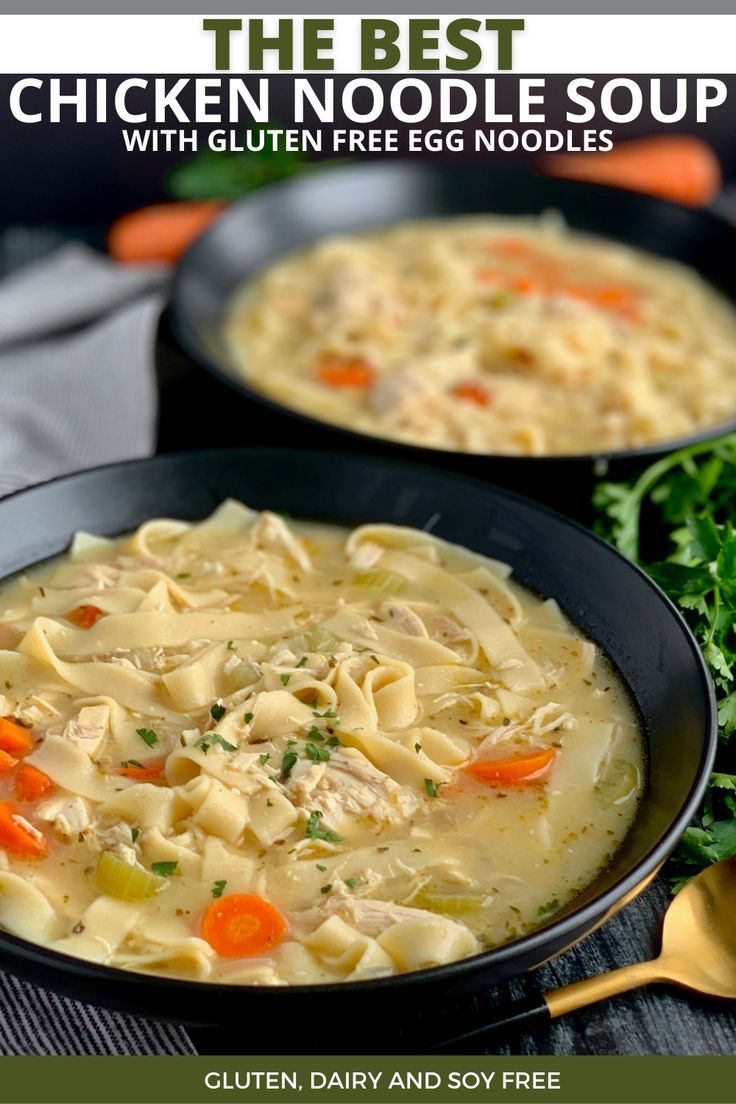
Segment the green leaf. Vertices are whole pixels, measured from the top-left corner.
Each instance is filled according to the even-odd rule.
[[[177,873],[178,863],[177,861],[163,861],[159,862],[154,862],[151,867],[151,870],[154,875],[162,877],[172,877]]]
[[[223,879],[215,881],[212,888],[211,893],[212,898],[217,899],[221,898],[228,881]]]
[[[154,730],[145,728],[136,729],[136,733],[150,748],[157,744],[158,740],[158,735]]]

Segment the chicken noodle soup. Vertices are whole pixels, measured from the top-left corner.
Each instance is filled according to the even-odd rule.
[[[511,940],[555,915],[604,868],[633,820],[642,786],[642,740],[628,697],[603,656],[571,626],[553,600],[541,600],[513,582],[507,567],[418,531],[377,524],[352,530],[292,522],[229,501],[200,525],[156,519],[118,542],[78,534],[68,556],[3,589],[0,668],[0,928],[72,956],[140,972],[237,984],[276,985],[376,978],[443,964]]]
[[[613,243],[568,232],[557,219],[523,220],[480,217],[401,225],[381,233],[329,239],[277,263],[235,297],[224,327],[233,362],[249,384],[283,404],[317,418],[369,434],[442,449],[528,456],[616,451],[682,437],[736,416],[736,317],[731,306],[689,269]]]

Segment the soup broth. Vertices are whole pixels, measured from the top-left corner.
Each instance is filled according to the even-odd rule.
[[[603,655],[569,623],[554,600],[538,598],[515,582],[508,567],[415,530],[370,524],[352,531],[293,521],[228,502],[200,525],[156,519],[120,541],[78,535],[68,556],[4,587],[0,644],[0,928],[76,957],[145,973],[237,984],[275,985],[367,979],[440,965],[507,942],[550,920],[603,870],[634,819],[644,777],[642,734],[625,689]]]

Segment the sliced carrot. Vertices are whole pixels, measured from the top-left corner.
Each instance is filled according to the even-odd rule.
[[[635,322],[639,317],[639,307],[638,296],[634,288],[622,285],[602,285],[604,286],[568,284],[560,288],[560,292],[570,297],[620,315]]]
[[[28,753],[33,749],[34,743],[32,735],[26,728],[7,718],[0,718],[0,750],[18,758]]]
[[[234,894],[212,903],[203,916],[201,928],[202,936],[219,955],[226,957],[243,957],[264,954],[277,945],[282,940],[286,927],[284,918],[276,908],[263,898],[247,894]]]
[[[15,768],[19,760],[14,757],[5,751],[0,750],[0,776],[10,774]]]
[[[543,161],[542,167],[549,175],[615,186],[664,198],[693,207],[706,206],[715,198],[722,186],[722,172],[719,160],[711,146],[700,138],[686,135],[660,135],[617,143],[612,151],[583,154],[561,154],[552,156]]]
[[[335,357],[324,361],[317,369],[317,379],[322,383],[334,388],[363,388],[371,386],[375,379],[375,370],[365,361],[359,358],[339,358]]]
[[[554,748],[537,748],[529,753],[507,758],[491,760],[478,760],[470,764],[466,769],[468,774],[480,782],[500,787],[514,787],[539,780],[548,773],[556,757]]]
[[[124,764],[113,772],[116,774],[140,782],[154,782],[160,780],[162,776],[165,764],[162,762],[158,763],[145,765],[138,765],[131,763]]]
[[[174,202],[149,206],[129,213],[118,219],[109,230],[107,243],[110,254],[121,263],[175,263],[188,247],[221,212],[223,208],[222,201],[193,201],[189,202]]]
[[[55,792],[56,786],[50,777],[30,764],[23,764],[15,777],[14,794],[17,800],[25,802],[34,802]]]
[[[67,614],[67,619],[71,621],[78,627],[84,629],[91,628],[100,618],[104,616],[104,611],[93,605],[83,605],[74,609]]]
[[[482,383],[474,381],[467,381],[456,384],[452,389],[452,394],[459,400],[472,403],[478,406],[485,407],[491,403],[491,393]]]
[[[41,833],[26,821],[15,805],[9,802],[0,802],[0,847],[17,856],[29,858],[43,858],[47,851],[47,841]]]

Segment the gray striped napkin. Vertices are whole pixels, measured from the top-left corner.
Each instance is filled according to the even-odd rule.
[[[0,495],[75,470],[150,454],[155,446],[156,406],[153,346],[167,272],[161,267],[123,268],[82,245],[72,244],[0,281]]]
[[[163,301],[167,272],[164,268],[121,268],[83,245],[70,244],[0,280],[0,495],[78,469],[151,454],[155,448],[156,394],[153,352],[157,320]],[[0,973],[0,1055],[183,1055],[196,1053],[184,1027],[151,1022],[87,1006],[28,984],[10,975]]]

